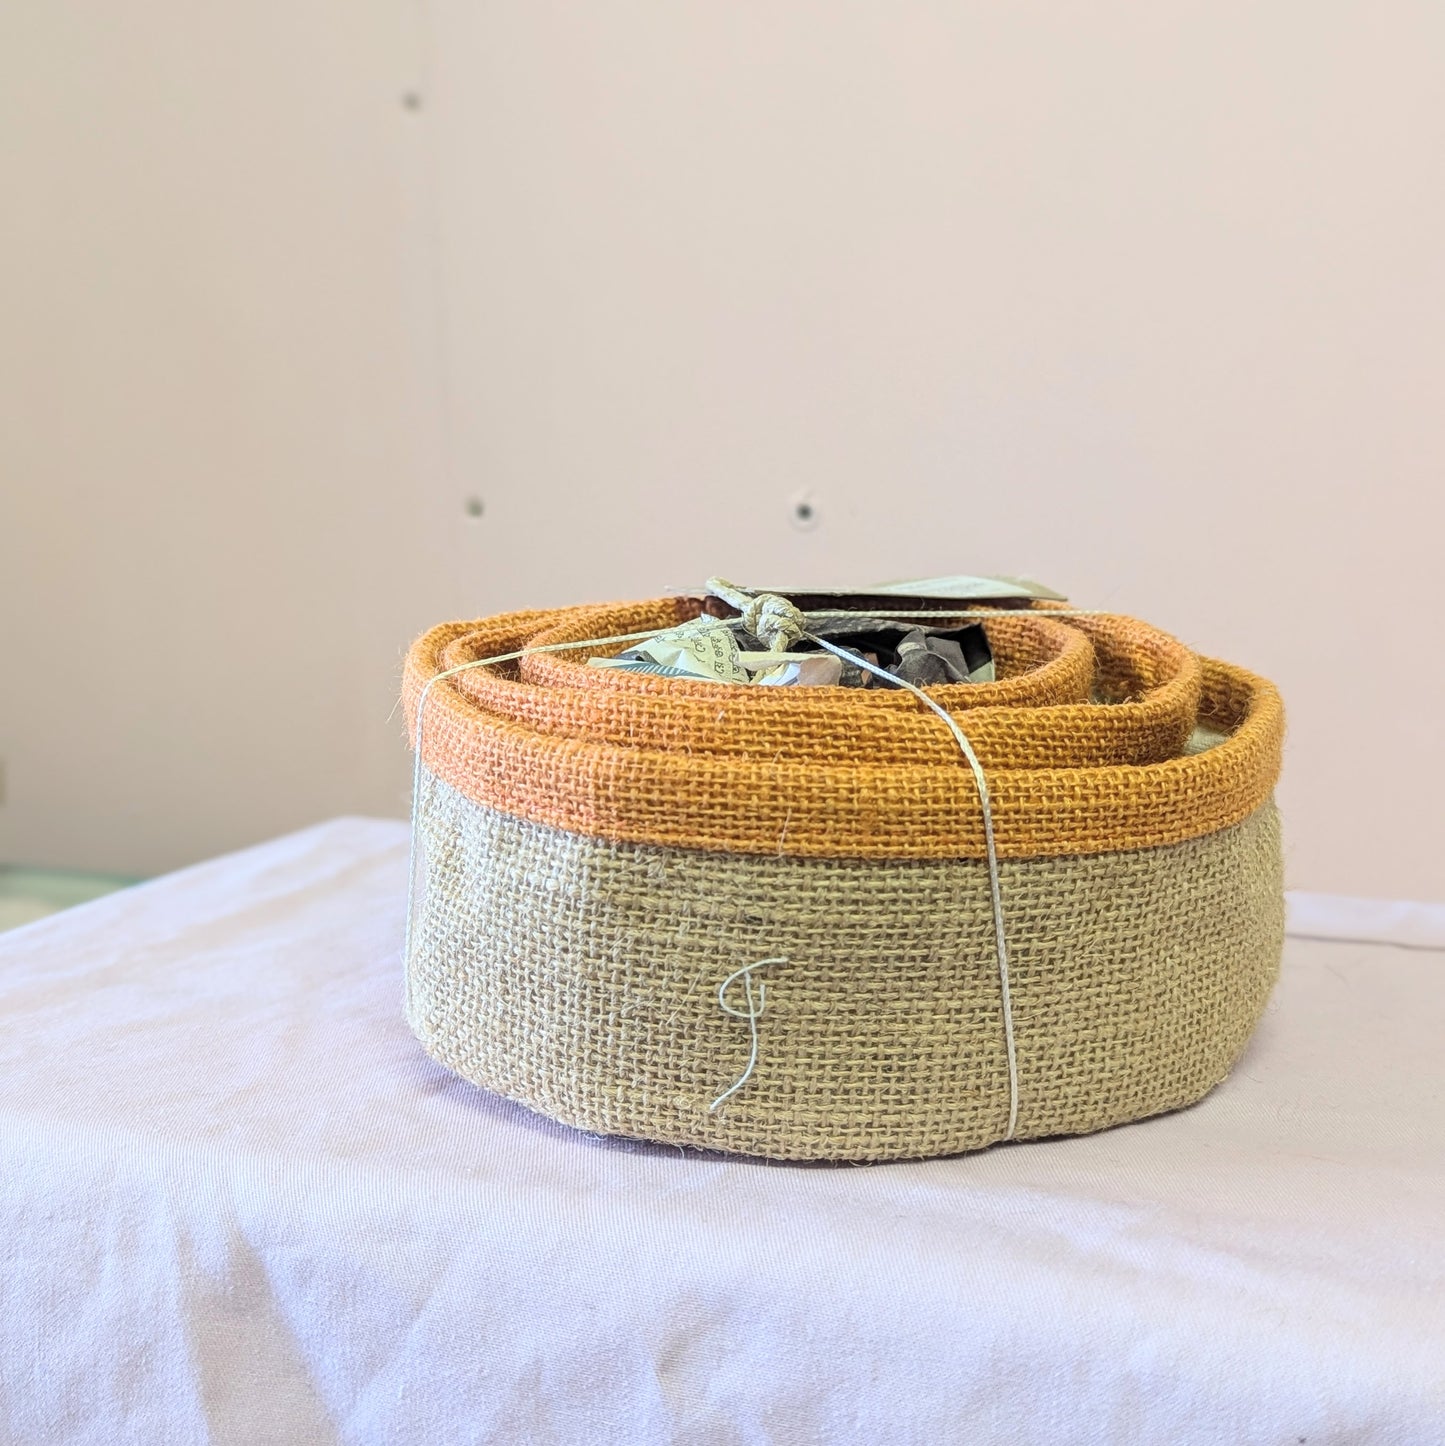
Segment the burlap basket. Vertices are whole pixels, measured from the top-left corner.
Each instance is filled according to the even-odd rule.
[[[962,725],[988,775],[1008,960],[1015,1067],[1010,1080],[981,798],[949,729],[915,697],[891,689],[761,688],[663,679],[585,665],[621,645],[542,653],[433,679],[453,668],[522,649],[670,625],[697,613],[696,603],[663,601],[510,615],[434,628],[409,651],[403,691],[414,742],[419,699],[426,693],[416,817],[419,870],[407,966],[408,1020],[430,1054],[461,1075],[567,1123],[592,1131],[790,1159],[877,1160],[960,1152],[1000,1141],[1096,1130],[1193,1103],[1227,1075],[1258,1020],[1278,971],[1283,929],[1281,846],[1272,792],[1278,774],[1284,715],[1274,687],[1129,618],[1001,612],[986,623],[1000,679],[929,690]],[[765,1005],[725,1011],[718,989],[749,966],[743,986],[766,985]]]

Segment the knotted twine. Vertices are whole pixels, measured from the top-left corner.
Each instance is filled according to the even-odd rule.
[[[1015,1137],[1019,1110],[1018,1074],[999,870],[990,800],[984,771],[968,737],[951,714],[919,688],[858,655],[808,631],[806,617],[793,603],[773,593],[752,594],[721,578],[708,579],[707,591],[740,611],[739,624],[771,651],[784,652],[805,639],[890,684],[913,693],[947,725],[971,770],[980,801],[993,920],[1009,1090],[1008,1124],[1003,1139]],[[625,634],[534,646],[464,663],[433,675],[423,687],[417,701],[408,891],[404,950],[409,964],[413,954],[425,706],[433,686],[464,671],[514,661],[534,654],[648,640],[669,629],[655,628]],[[756,1000],[753,993],[752,971],[789,962],[785,957],[771,957],[742,966],[724,979],[717,992],[721,1011],[749,1022],[750,1046],[748,1062],[737,1080],[708,1105],[712,1113],[747,1084],[757,1067],[759,1052],[758,1022],[766,1007],[766,985],[759,980]],[[747,1008],[741,1010],[728,1003],[728,989],[741,980]],[[946,616],[990,616],[990,611],[970,609]],[[409,968],[406,1010],[411,1013]]]

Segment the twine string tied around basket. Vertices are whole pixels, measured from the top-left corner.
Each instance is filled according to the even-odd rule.
[[[768,646],[782,648],[783,637],[795,642],[805,639],[894,686],[902,687],[915,695],[949,727],[971,771],[979,797],[983,823],[1009,1091],[1009,1113],[1005,1139],[1012,1139],[1016,1132],[1019,1104],[1018,1075],[1007,948],[1002,907],[1000,876],[989,793],[984,771],[970,740],[953,715],[921,689],[852,652],[808,631],[805,615],[791,602],[774,594],[751,594],[724,579],[711,577],[706,585],[709,592],[741,611],[743,625]],[[744,1080],[751,1074],[755,1060],[750,1062]],[[756,1020],[751,1021],[756,1045]]]
[[[710,578],[706,585],[707,591],[739,610],[742,627],[772,651],[786,651],[794,644],[807,636],[806,621],[801,611],[788,600],[775,594],[766,593],[752,594],[720,578]]]

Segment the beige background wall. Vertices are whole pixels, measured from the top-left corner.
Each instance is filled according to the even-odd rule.
[[[436,616],[658,591],[720,570],[745,580],[859,580],[955,570],[1031,572],[1088,605],[1135,611],[1280,680],[1293,717],[1284,798],[1296,887],[1445,899],[1439,718],[1445,705],[1431,582],[1445,531],[1439,394],[1445,367],[1444,11],[1432,4],[812,3],[351,4],[322,0],[226,7],[15,2],[0,9],[0,307],[0,858],[151,872],[340,811],[400,812],[407,778],[392,702],[406,640]],[[817,523],[794,525],[804,495]]]

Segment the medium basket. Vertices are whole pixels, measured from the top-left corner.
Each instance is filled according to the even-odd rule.
[[[914,696],[894,689],[768,688],[683,681],[585,665],[621,643],[441,674],[500,654],[670,625],[697,614],[697,603],[664,601],[511,615],[433,628],[410,649],[403,690],[414,742],[418,701],[425,695],[416,817],[419,880],[407,962],[408,1021],[432,1056],[469,1079],[582,1129],[789,1159],[878,1160],[958,1152],[1013,1138],[1088,1132],[1195,1102],[1227,1074],[1256,1024],[1277,974],[1283,931],[1281,848],[1271,792],[1278,773],[1284,716],[1274,687],[1129,618],[1004,611],[986,621],[999,681],[929,689],[965,730],[987,775],[1009,965],[1012,1085],[980,795],[950,730]],[[720,988],[743,972],[749,1010],[720,1008]]]

